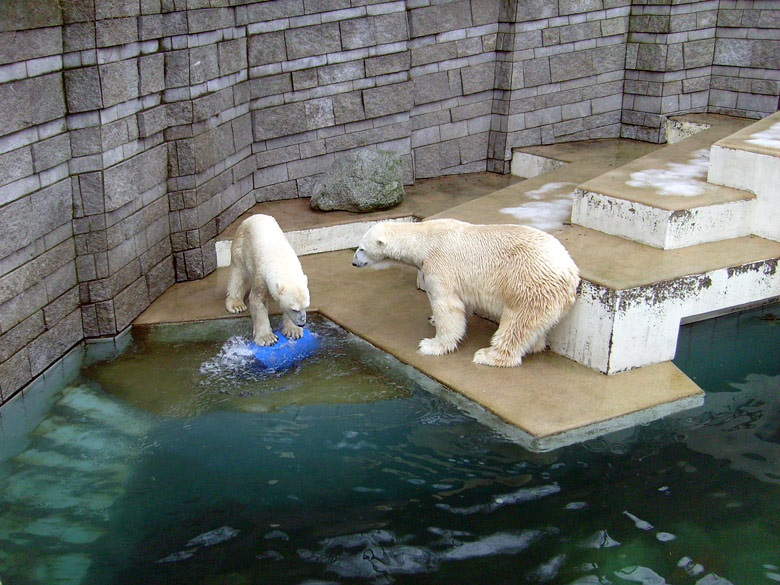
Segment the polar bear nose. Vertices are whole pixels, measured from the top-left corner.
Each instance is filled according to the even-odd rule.
[[[365,252],[359,247],[353,255],[352,265],[358,267],[365,267],[368,263],[368,258]]]
[[[291,317],[294,324],[301,327],[306,323],[307,316],[305,310],[300,311],[292,311]]]

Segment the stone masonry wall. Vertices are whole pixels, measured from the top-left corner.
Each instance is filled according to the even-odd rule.
[[[778,109],[780,5],[773,0],[94,0],[3,0],[0,4],[0,284],[0,404],[85,339],[115,337],[173,282],[201,278],[216,268],[214,237],[256,202],[308,196],[317,177],[341,154],[360,147],[393,149],[402,156],[407,184],[420,178],[479,171],[508,172],[513,147],[616,136],[663,141],[663,116],[690,111],[711,111],[759,118]]]
[[[773,0],[761,0],[753,2],[734,0],[721,0],[719,5],[710,90],[709,111],[731,115],[758,118],[765,116],[769,112],[780,109],[780,77],[778,70],[780,59],[780,3]]]

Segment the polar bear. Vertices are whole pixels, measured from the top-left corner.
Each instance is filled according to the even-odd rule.
[[[279,339],[270,326],[266,301],[269,295],[277,302],[283,311],[282,332],[285,337],[298,340],[303,334],[302,326],[306,323],[306,310],[310,303],[308,280],[295,253],[275,219],[269,215],[256,214],[243,221],[237,230],[231,246],[231,258],[225,304],[226,310],[231,313],[246,311],[245,296],[249,290],[249,308],[253,323],[253,338],[257,345],[274,345]]]
[[[545,350],[546,334],[574,302],[579,281],[579,271],[563,245],[554,237],[538,229],[519,225],[476,225],[452,219],[435,219],[421,222],[379,222],[365,233],[353,257],[353,266],[382,268],[397,263],[415,266],[421,275],[432,309],[432,322],[436,330],[435,337],[419,341],[418,352],[428,355],[442,355],[454,351],[465,334],[467,312],[473,312],[499,323],[490,346],[476,351],[473,361],[478,364],[507,367],[520,365],[525,354]]]

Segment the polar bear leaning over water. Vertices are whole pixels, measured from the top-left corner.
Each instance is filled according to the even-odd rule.
[[[279,339],[273,332],[268,318],[267,299],[269,295],[278,303],[283,312],[282,334],[289,339],[299,339],[303,334],[302,326],[306,323],[306,310],[310,303],[308,280],[294,251],[275,219],[269,215],[257,214],[244,220],[237,230],[231,246],[231,262],[225,302],[226,310],[231,313],[246,311],[245,296],[249,291],[249,309],[252,317],[254,342],[258,345],[274,345]]]
[[[476,351],[473,361],[479,364],[508,367],[520,365],[525,354],[545,350],[547,333],[574,302],[579,281],[579,271],[563,245],[554,237],[540,230],[520,225],[476,225],[452,219],[437,219],[421,222],[380,222],[365,233],[353,258],[353,266],[381,268],[398,263],[414,266],[421,272],[433,313],[432,321],[436,329],[436,337],[420,340],[418,352],[428,355],[441,355],[453,352],[466,333],[466,314],[473,312],[500,323],[490,346]]]

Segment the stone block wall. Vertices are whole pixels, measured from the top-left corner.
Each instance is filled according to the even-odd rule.
[[[621,136],[654,142],[665,141],[664,117],[680,112],[707,111],[711,78],[719,0],[698,1],[686,0],[674,0],[670,2],[648,2],[633,5],[631,13],[626,58],[626,69]]]
[[[778,109],[780,5],[773,0],[266,0],[3,0],[0,4],[0,288],[0,403],[85,339],[116,336],[173,282],[201,278],[216,268],[214,237],[256,202],[308,196],[317,177],[341,154],[360,147],[393,149],[402,156],[407,184],[420,178],[479,171],[508,172],[513,147],[616,136],[663,141],[663,116],[705,110],[760,118]]]
[[[731,115],[759,118],[780,108],[780,75],[778,71],[780,60],[780,3],[773,0],[760,0],[752,2],[733,0],[721,0],[718,11],[710,90],[709,111]]]

